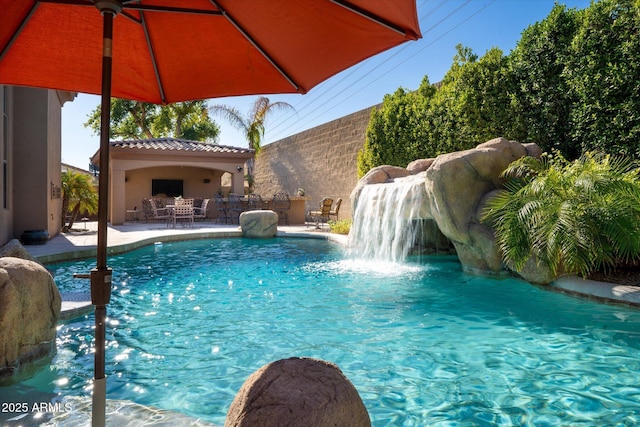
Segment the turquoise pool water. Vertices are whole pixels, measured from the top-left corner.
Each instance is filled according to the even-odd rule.
[[[421,258],[401,265],[348,260],[340,247],[321,240],[280,238],[267,240],[231,239],[193,241],[150,246],[108,260],[115,272],[107,335],[108,398],[131,400],[141,404],[181,412],[222,426],[229,404],[248,375],[268,362],[293,356],[316,357],[336,363],[357,388],[369,412],[374,426],[579,426],[628,426],[640,424],[640,311],[622,306],[598,304],[541,289],[514,279],[493,280],[465,275],[454,257]],[[87,396],[92,376],[92,315],[59,326],[58,352],[50,366],[19,386],[20,393],[40,393],[44,396]],[[86,290],[88,283],[69,277],[92,267],[92,260],[50,266],[62,291]]]

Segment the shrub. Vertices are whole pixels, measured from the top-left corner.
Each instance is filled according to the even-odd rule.
[[[349,234],[350,228],[352,223],[352,219],[345,219],[337,221],[328,221],[329,228],[332,233],[341,234],[345,235]]]
[[[553,156],[544,155],[541,159],[525,157],[513,162],[502,175],[507,179],[504,190],[488,203],[482,218],[495,227],[496,239],[505,261],[519,271],[532,255],[551,269],[554,274],[568,273],[579,274],[586,277],[590,272],[602,269],[607,270],[618,265],[631,262],[640,255],[640,191],[639,170],[631,160],[598,153],[588,153],[570,163],[557,153]]]

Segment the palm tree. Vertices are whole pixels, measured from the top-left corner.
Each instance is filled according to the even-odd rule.
[[[95,214],[98,209],[98,192],[89,175],[83,173],[71,171],[65,171],[61,176],[63,197],[62,200],[62,225],[63,229],[71,229],[80,212],[86,212],[89,214]],[[69,222],[67,226],[66,222],[66,214],[69,213]]]
[[[587,153],[574,162],[568,162],[557,152],[554,156],[544,156],[540,159],[524,157],[511,164],[503,174],[507,179],[505,190],[489,202],[483,216],[495,229],[497,243],[502,251],[505,261],[519,271],[531,256],[551,270],[555,275],[564,273],[579,274],[585,277],[592,271],[605,270],[636,261],[640,255],[640,186],[639,171],[632,161],[597,153]]]
[[[214,105],[210,107],[210,111],[223,117],[234,127],[243,133],[247,140],[249,148],[254,149],[256,157],[260,153],[262,140],[264,136],[266,118],[270,115],[272,111],[294,109],[291,105],[285,102],[277,102],[271,103],[267,97],[259,96],[256,100],[248,114],[245,117],[237,108],[225,105]],[[247,178],[251,189],[253,186],[253,159],[247,160]]]

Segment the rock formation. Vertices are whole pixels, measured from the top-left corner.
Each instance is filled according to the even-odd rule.
[[[429,209],[440,229],[453,243],[462,264],[468,271],[487,272],[498,272],[503,270],[502,258],[494,243],[494,234],[492,228],[482,223],[480,219],[488,194],[503,187],[500,175],[510,163],[524,156],[538,156],[542,154],[536,144],[522,144],[502,138],[498,138],[479,145],[474,149],[446,154],[438,157],[427,170],[425,184],[427,192],[430,196]]]
[[[0,258],[5,257],[13,257],[38,262],[31,255],[24,247],[18,239],[13,239],[0,248]]]
[[[336,365],[321,360],[306,358],[290,358],[267,364],[249,376],[236,396],[229,409],[224,427],[282,427],[286,426],[325,427],[345,426],[354,427],[367,427],[371,425],[369,416],[363,403],[355,388]]]
[[[461,263],[466,271],[486,274],[498,274],[505,270],[500,252],[496,246],[493,229],[481,221],[482,211],[487,202],[503,185],[500,175],[510,163],[524,156],[539,157],[542,153],[536,144],[523,144],[503,138],[498,138],[479,145],[473,149],[441,155],[434,159],[422,159],[414,161],[406,168],[382,166],[373,169],[362,178],[352,193],[352,206],[357,206],[357,200],[363,186],[387,182],[392,179],[425,172],[425,180],[426,200],[420,210],[424,218],[434,220],[440,230],[453,244]]]
[[[29,260],[8,256],[0,258],[0,376],[6,376],[10,375],[23,364],[46,356],[55,351],[56,325],[61,309],[61,296],[50,273],[39,263]]]
[[[251,211],[246,211],[240,214],[239,221],[243,237],[252,237],[256,238],[269,237],[275,237],[277,233],[277,227],[279,219],[278,215],[276,212],[269,210],[253,210]]]

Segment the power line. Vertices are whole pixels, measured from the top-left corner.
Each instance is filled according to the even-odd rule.
[[[305,105],[301,109],[294,105],[295,112],[287,113],[269,126],[269,133],[287,133],[287,130],[296,125],[289,122],[294,116],[298,116],[300,112],[323,101],[324,96],[330,93],[330,90],[341,84],[346,82],[352,88],[364,79],[370,77],[372,72],[374,72],[389,62],[395,57],[411,47],[410,43],[405,45],[398,49],[388,58],[381,62],[370,70],[369,69],[363,77],[357,79],[353,82],[348,82],[348,78],[355,73],[359,71],[370,63],[366,61],[359,64],[348,73],[338,79],[333,79],[333,84],[327,87],[324,87],[322,92],[309,98]],[[470,3],[471,0],[466,1],[444,17],[439,21],[422,32],[425,35],[430,32]],[[419,20],[423,21],[429,15],[434,13],[447,3],[447,0],[443,0],[432,9],[424,12]],[[277,131],[283,126],[284,130]],[[309,123],[309,119],[302,124]],[[321,115],[327,112],[323,111]],[[380,78],[385,75],[383,73]]]
[[[431,46],[445,36],[453,31],[484,10],[496,1],[494,0],[485,4],[483,7],[436,38],[432,40],[411,56],[396,64],[392,68],[373,80],[356,90],[344,95],[341,99],[331,104],[325,109],[318,114],[310,118],[303,122],[298,122],[290,125],[280,132],[285,134],[287,130],[291,129],[287,134],[293,134],[295,130],[304,128],[308,123],[312,122],[328,112],[344,101],[345,98],[354,96],[370,86],[377,81],[384,77],[385,74],[392,70],[397,68],[414,57],[418,53]],[[439,25],[460,11],[464,7],[469,4],[471,0],[468,0],[459,6],[428,29],[425,33],[431,31]],[[387,63],[400,52],[396,53],[372,69],[373,72]],[[369,77],[372,73],[368,73],[367,75],[355,81],[355,83],[362,82],[365,77]],[[442,4],[435,7],[439,8]],[[352,88],[356,85],[351,85]]]

